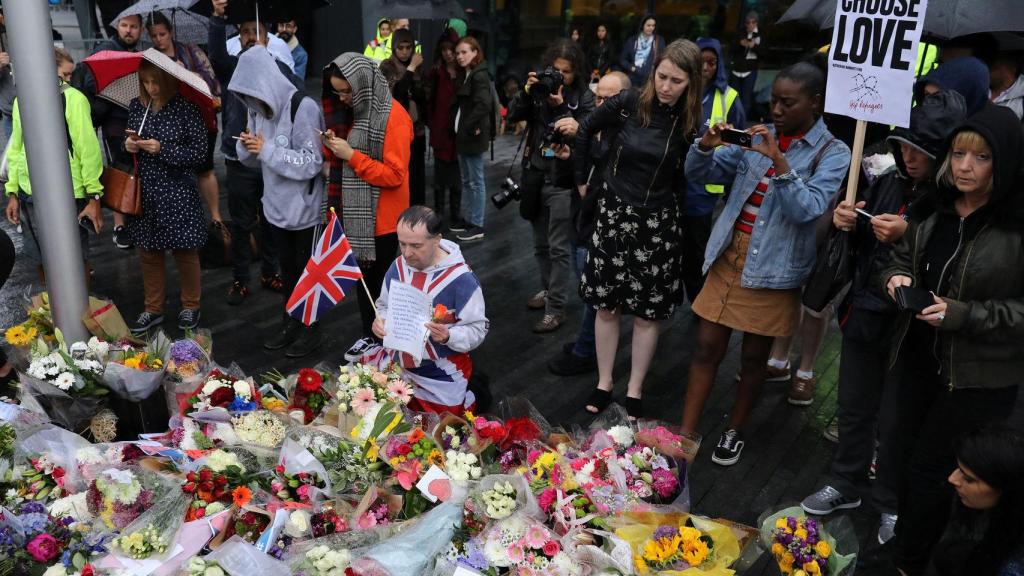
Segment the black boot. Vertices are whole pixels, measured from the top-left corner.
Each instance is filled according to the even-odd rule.
[[[451,222],[460,222],[463,220],[461,214],[461,187],[452,187],[450,190],[450,204],[449,206]]]
[[[309,355],[321,346],[321,339],[318,322],[314,324],[308,327],[301,326],[297,338],[287,349],[285,355],[289,358],[300,358]]]
[[[277,350],[285,348],[292,344],[298,338],[302,325],[299,321],[286,314],[284,314],[282,323],[275,334],[271,339],[264,343],[264,348],[268,350]]]

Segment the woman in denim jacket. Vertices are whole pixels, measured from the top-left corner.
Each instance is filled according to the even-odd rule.
[[[731,184],[733,192],[712,231],[705,255],[706,284],[692,307],[701,320],[698,333],[698,349],[691,364],[683,420],[683,432],[693,433],[734,329],[744,332],[738,397],[732,409],[728,426],[718,442],[712,460],[723,466],[737,463],[744,444],[739,433],[757,398],[774,338],[792,335],[799,321],[800,291],[816,260],[815,221],[826,211],[849,166],[850,152],[846,145],[832,136],[818,115],[825,81],[820,70],[806,61],[784,69],[775,80],[770,101],[774,125],[757,125],[746,131],[754,137],[750,148],[722,144],[723,123],[712,127],[692,147],[685,164],[686,179],[699,184]]]

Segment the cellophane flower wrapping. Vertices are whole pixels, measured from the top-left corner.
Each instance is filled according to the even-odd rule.
[[[827,543],[830,553],[827,559],[827,571],[821,572],[825,576],[836,576],[853,574],[859,547],[859,542],[851,522],[845,517],[839,517],[826,524],[817,518],[813,518],[821,527],[818,535],[821,540]],[[768,511],[762,513],[758,523],[760,534],[759,542],[769,553],[773,553],[774,533],[777,523],[780,519],[808,517],[800,506],[790,506],[774,512]]]
[[[323,488],[310,488],[310,501],[316,501],[325,500],[333,494],[330,475],[325,467],[308,448],[291,438],[286,438],[281,448],[279,464],[284,467],[284,473],[291,476],[301,473],[308,473],[316,475],[323,484]]]
[[[455,495],[448,501],[439,505],[423,515],[410,527],[404,530],[400,534],[371,547],[365,554],[355,560],[352,565],[356,572],[365,576],[402,576],[425,573],[435,559],[450,543],[456,527],[461,523],[465,493],[461,498]]]
[[[159,359],[160,368],[143,369],[130,367],[124,363],[127,358],[140,351],[134,348],[120,348],[116,346],[111,347],[106,366],[103,373],[103,381],[113,394],[130,402],[141,402],[154,393],[160,386],[166,373],[166,364],[171,343],[163,331],[159,331],[141,350],[147,357]]]
[[[63,488],[70,492],[77,492],[85,489],[86,483],[78,465],[76,457],[78,450],[92,446],[86,439],[68,430],[48,424],[41,428],[29,430],[26,435],[18,437],[12,462],[24,462],[32,458],[45,455],[46,459],[62,469],[64,473],[61,482]]]
[[[470,488],[466,501],[478,516],[490,520],[501,520],[514,514],[518,514],[539,521],[544,521],[546,516],[537,501],[526,479],[520,474],[512,475],[492,475],[486,476]],[[500,496],[508,493],[510,488],[514,492],[511,502],[503,502]]]
[[[232,576],[289,576],[290,572],[287,563],[273,558],[237,536],[232,536],[218,547],[215,551],[204,557],[205,560],[216,562],[224,571]]]
[[[365,493],[371,486],[382,483],[390,469],[383,462],[366,454],[365,446],[347,437],[341,437],[346,432],[328,428],[319,428],[304,427],[291,429],[287,438],[306,448],[326,470],[332,490],[336,495],[354,495],[359,496]]]
[[[740,546],[736,537],[728,527],[708,519],[681,512],[632,512],[613,518],[611,522],[615,528],[615,534],[631,546],[634,557],[634,568],[639,576],[644,576],[656,574],[663,576],[731,576],[735,572],[728,567],[740,556]],[[657,570],[644,563],[645,554],[654,555],[665,554],[665,549],[656,545],[652,548],[647,548],[667,526],[677,528],[686,525],[687,520],[704,535],[709,536],[713,543],[704,562],[698,567],[690,567],[682,570],[666,569]]]
[[[166,494],[128,525],[112,543],[112,548],[116,555],[138,559],[163,558],[174,554],[174,547],[177,535],[184,521],[185,512],[191,500],[190,496],[178,490]]]
[[[105,398],[97,396],[88,396],[74,397],[49,383],[32,377],[20,371],[18,375],[22,392],[21,399],[22,408],[46,415],[53,423],[66,429],[75,431],[87,428],[91,420],[105,404]]]
[[[86,482],[87,501],[90,513],[110,531],[123,531],[157,503],[171,496],[183,495],[178,480],[137,465],[103,463],[94,465],[80,467]],[[184,507],[180,515],[184,519]]]
[[[315,567],[319,559],[321,568],[329,564],[331,559],[324,561],[322,550],[344,551],[343,555],[347,560],[346,564],[351,565],[352,561],[361,556],[373,546],[401,532],[409,523],[393,524],[366,529],[340,532],[294,542],[285,552],[283,559],[293,574],[302,574],[306,576],[316,576],[328,572]],[[316,552],[309,554],[315,549],[320,549]]]

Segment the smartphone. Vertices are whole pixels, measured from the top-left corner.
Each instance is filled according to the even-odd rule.
[[[83,228],[88,231],[94,231],[95,229],[93,225],[91,220],[87,217],[82,216],[79,220],[79,225]]]
[[[923,289],[907,286],[901,286],[895,289],[894,294],[898,308],[901,310],[909,310],[919,314],[925,309],[935,304],[934,298],[931,292]]]
[[[721,131],[721,137],[723,142],[730,144],[738,145],[744,147],[750,147],[752,143],[752,136],[745,131],[728,128]]]
[[[862,209],[858,208],[855,208],[855,212],[860,215],[869,219],[873,219],[875,216]]]
[[[131,138],[139,138],[139,137],[138,133],[134,130],[128,129],[125,130],[126,137]]]

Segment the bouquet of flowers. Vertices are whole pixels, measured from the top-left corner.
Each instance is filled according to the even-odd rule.
[[[212,344],[208,332],[203,331],[193,334],[191,338],[174,341],[169,348],[167,360],[167,374],[173,378],[182,381],[190,380],[199,376],[206,370],[209,364]]]
[[[239,444],[238,438],[230,422],[205,422],[186,417],[181,419],[180,425],[172,429],[170,433],[170,444],[186,452],[191,453]]]
[[[88,485],[87,500],[89,512],[100,519],[109,530],[123,530],[170,491],[169,481],[152,472],[136,467],[107,467],[101,466],[91,471],[98,471]]]
[[[383,458],[394,470],[394,478],[404,490],[409,491],[429,468],[434,465],[444,468],[444,455],[436,444],[419,428],[415,428],[407,435],[393,435],[388,438],[381,451]]]
[[[239,508],[248,504],[252,496],[251,490],[246,486],[249,478],[246,474],[246,469],[235,454],[221,450],[215,450],[203,458],[204,465],[186,474],[186,481],[181,488],[184,493],[191,495],[191,500],[184,521],[191,521],[218,513],[233,504]]]
[[[383,371],[373,366],[362,364],[354,364],[341,367],[335,396],[337,400],[335,405],[339,415],[339,430],[348,430],[352,428],[352,418],[360,418],[371,412],[376,407],[386,404],[408,405],[413,396],[413,388],[401,378],[401,369],[397,364],[391,363]]]
[[[684,574],[726,576],[735,573],[728,568],[740,555],[740,546],[736,537],[728,527],[706,519],[683,513],[629,513],[611,520],[618,528],[614,533],[630,544],[633,550],[635,568],[640,576],[655,574],[678,576]]]
[[[325,545],[318,545],[305,552],[303,560],[294,568],[294,573],[301,576],[350,576],[354,575],[350,567],[352,559],[351,553],[344,549],[338,550],[332,549]]]
[[[102,400],[109,392],[102,380],[105,359],[100,354],[101,347],[97,343],[93,348],[84,342],[72,344],[70,352],[59,330],[55,332],[57,345],[52,349],[41,340],[37,340],[32,349],[31,360],[27,369],[18,375],[23,391],[22,402],[25,406],[47,414],[52,421],[67,429],[78,430],[99,411]]]
[[[787,575],[802,576],[820,575],[831,576],[842,574],[845,569],[852,564],[856,557],[856,553],[844,555],[838,553],[836,539],[827,532],[820,521],[806,516],[799,507],[790,507],[769,515],[762,521],[760,530],[762,544],[771,551],[782,573]]]
[[[236,512],[233,521],[228,525],[227,536],[236,535],[246,542],[255,543],[270,524],[270,516],[247,507],[239,508]]]
[[[304,471],[295,472],[290,474],[286,472],[284,464],[280,464],[274,469],[275,475],[270,478],[264,478],[261,483],[276,497],[282,501],[309,504],[321,494],[326,486],[325,482],[321,479],[318,474]]]
[[[392,524],[402,511],[404,502],[402,498],[391,494],[379,487],[372,487],[363,497],[359,504],[353,512],[351,524],[356,530],[366,530]]]
[[[161,385],[165,372],[165,360],[170,343],[161,330],[150,342],[141,348],[127,341],[111,348],[103,377],[104,383],[118,396],[130,402],[139,402],[147,398]]]
[[[637,443],[653,448],[662,454],[680,461],[692,462],[696,455],[701,443],[700,435],[679,434],[660,424],[644,421],[635,435]]]
[[[55,335],[55,329],[46,292],[33,298],[31,304],[27,305],[27,317],[25,321],[9,328],[5,332],[5,338],[8,344],[17,349],[26,351],[40,339],[48,344],[53,342]]]
[[[330,394],[324,387],[325,380],[331,378],[331,374],[326,374],[314,369],[304,368],[292,377],[286,377],[278,371],[271,372],[264,376],[264,381],[286,390],[289,394],[289,402],[286,409],[288,412],[299,411],[303,412],[303,424],[310,424],[317,418],[324,409],[331,398]]]
[[[269,448],[277,447],[284,441],[287,430],[282,420],[273,413],[268,411],[255,411],[232,417],[232,425],[236,436],[239,442]]]
[[[86,533],[75,525],[75,520],[70,517],[57,517],[48,513],[40,502],[24,502],[12,511],[0,508],[0,574],[40,574],[52,563],[84,566],[90,554],[103,551],[103,539],[88,538]]]
[[[375,458],[368,457],[363,446],[353,441],[318,432],[303,429],[294,439],[306,449],[323,465],[326,470],[334,492],[338,494],[347,493],[364,494],[370,487],[383,481],[386,475],[386,465]]]
[[[64,492],[66,473],[65,469],[53,461],[46,453],[28,459],[30,468],[23,472],[17,493],[18,499],[28,501],[43,501],[61,498]]]
[[[251,380],[236,378],[217,369],[210,372],[193,392],[185,401],[180,412],[184,415],[213,410],[218,410],[234,412],[243,412],[256,410],[260,403],[260,396]]]
[[[142,559],[164,554],[175,540],[176,535],[183,522],[183,517],[191,499],[189,495],[179,491],[161,498],[121,531],[120,535],[111,542],[111,548],[135,559]]]
[[[226,576],[226,572],[222,569],[218,563],[214,561],[205,560],[199,557],[192,557],[186,564],[183,570],[183,576]]]
[[[681,494],[683,485],[679,468],[674,461],[660,454],[650,447],[635,445],[625,451],[624,455],[618,459],[618,465],[625,473],[627,486],[630,492],[638,498],[647,502],[657,504],[670,504]]]
[[[491,438],[486,438],[480,434],[473,423],[452,414],[444,414],[436,427],[433,436],[435,441],[446,453],[457,452],[475,456],[474,463],[480,466],[482,471],[486,470],[497,472],[497,469],[491,470],[498,457],[498,444],[500,440],[495,441]],[[487,420],[473,417],[483,427],[489,424]],[[471,412],[466,415],[472,417]]]

